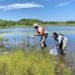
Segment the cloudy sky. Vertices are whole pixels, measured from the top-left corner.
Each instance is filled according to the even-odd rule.
[[[0,0],[0,19],[11,20],[18,20],[24,18],[29,18],[38,19],[46,21],[64,21],[71,20],[75,20],[75,0]]]

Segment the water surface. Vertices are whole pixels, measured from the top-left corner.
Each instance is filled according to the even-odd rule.
[[[3,38],[3,41],[0,41],[4,43],[0,43],[0,45],[4,44],[3,45],[5,46],[1,47],[3,46],[0,47],[0,53],[3,49],[5,52],[4,48],[7,50],[12,50],[16,47],[21,47],[19,46],[26,47],[24,46],[29,47],[33,46],[40,47],[40,37],[37,37],[37,36],[34,38],[31,37],[31,34],[32,36],[34,32],[35,34],[35,29],[31,28],[1,28],[0,31],[0,38]],[[51,33],[56,31],[56,32],[64,34],[68,39],[69,42],[68,43],[67,51],[66,49],[65,52],[66,56],[65,56],[67,60],[67,64],[72,67],[74,68],[75,66],[75,26],[50,26],[46,27],[46,28],[49,34],[47,39],[46,42],[49,49],[52,48],[54,48],[56,46],[55,42],[51,37],[50,35]]]

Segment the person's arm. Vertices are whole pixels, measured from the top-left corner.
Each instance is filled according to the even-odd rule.
[[[41,36],[37,30],[37,33],[34,34],[34,36]]]
[[[68,41],[67,37],[64,37],[64,40],[67,44],[68,42]]]
[[[37,33],[33,35],[36,36],[41,36],[41,34],[37,29]]]
[[[34,34],[30,36],[33,38],[36,36],[42,36],[38,34]]]
[[[34,34],[34,36],[42,36],[39,34]]]

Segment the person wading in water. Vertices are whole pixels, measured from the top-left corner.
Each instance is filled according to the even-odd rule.
[[[54,32],[51,34],[51,38],[52,36],[57,43],[57,45],[56,45],[59,49],[59,50],[62,55],[67,46],[68,40],[64,35],[60,34],[56,33],[58,32]]]
[[[47,47],[46,43],[46,39],[48,35],[48,34],[44,27],[41,26],[36,23],[32,26],[37,30],[37,34],[33,36],[41,36],[41,47],[42,49]]]

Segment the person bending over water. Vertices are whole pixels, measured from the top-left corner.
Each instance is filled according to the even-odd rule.
[[[35,23],[33,27],[36,29],[37,33],[37,34],[33,36],[41,36],[41,48],[45,48],[47,46],[46,43],[46,39],[48,35],[48,34],[44,27],[41,26],[36,23]]]
[[[68,40],[63,34],[58,34],[57,32],[53,32],[51,35],[51,37],[53,37],[56,42],[57,40],[57,44],[56,47],[58,47],[60,52],[61,52],[62,55],[63,51],[64,50],[65,50],[67,46]]]

